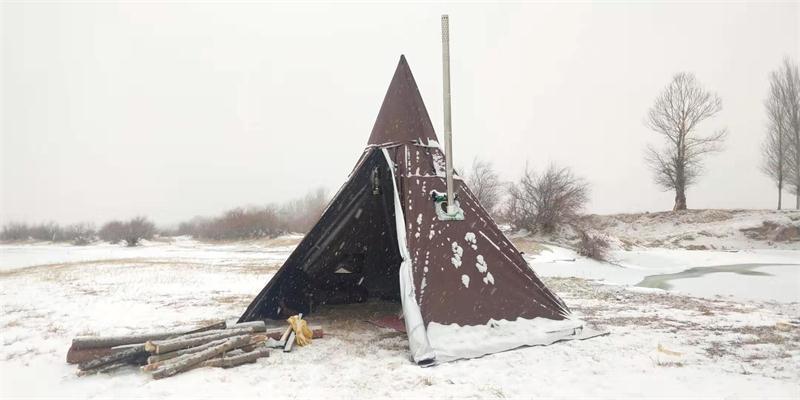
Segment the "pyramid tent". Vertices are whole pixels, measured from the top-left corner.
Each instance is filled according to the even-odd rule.
[[[405,58],[401,57],[368,142],[367,146],[347,181],[335,196],[318,221],[243,314],[239,321],[282,318],[300,312],[312,312],[317,305],[356,303],[372,298],[401,301],[412,359],[422,365],[480,356],[528,345],[541,345],[579,337],[584,323],[573,318],[564,302],[544,285],[510,241],[503,234],[460,177],[454,179],[456,201],[464,215],[463,220],[449,220],[434,195],[446,192],[444,156],[417,86]]]

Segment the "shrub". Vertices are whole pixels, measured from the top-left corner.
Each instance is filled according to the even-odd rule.
[[[63,230],[63,240],[72,242],[75,245],[87,245],[94,241],[96,237],[96,232],[93,225],[89,223],[77,223],[79,224],[74,224],[67,227]]]
[[[33,239],[39,241],[63,242],[68,241],[81,245],[89,244],[95,237],[95,232],[91,223],[82,223],[74,224],[64,228],[53,222],[49,222],[36,225],[29,225],[22,223],[10,223],[5,225],[0,235],[0,240],[9,241],[16,241]]]
[[[298,199],[292,200],[283,205],[279,210],[280,225],[282,229],[286,231],[304,233],[311,229],[321,216],[328,202],[327,196],[324,189],[319,188]]]
[[[2,232],[0,232],[0,239],[7,241],[17,241],[26,240],[30,238],[30,228],[26,224],[20,223],[8,223],[3,226]]]
[[[499,177],[491,162],[481,160],[476,157],[473,161],[472,166],[466,178],[468,186],[480,203],[486,210],[489,214],[495,217],[495,212],[500,201],[503,187]]]
[[[584,180],[576,176],[569,168],[550,165],[544,173],[537,174],[526,168],[525,172],[518,183],[512,184],[509,189],[509,194],[506,204],[506,218],[516,229],[526,229],[532,232],[553,233],[557,226],[573,221],[578,215],[588,200],[589,186]]]
[[[607,259],[610,245],[608,241],[603,237],[599,235],[591,235],[584,231],[579,231],[579,241],[577,251],[580,255],[601,261],[606,261]]]
[[[154,235],[156,230],[155,225],[144,217],[135,217],[123,225],[123,234],[122,239],[126,242],[127,246],[132,247],[137,246],[142,239],[151,239]]]
[[[59,225],[53,222],[49,222],[30,227],[29,236],[34,239],[41,241],[51,241],[55,242],[67,240],[65,237],[65,232]]]
[[[125,228],[125,223],[118,221],[110,221],[102,226],[98,233],[99,238],[112,244],[116,244],[122,241],[124,236]]]

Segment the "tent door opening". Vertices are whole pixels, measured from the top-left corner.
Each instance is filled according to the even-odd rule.
[[[323,214],[319,221],[251,305],[242,317],[269,318],[282,318],[302,312],[307,315],[327,305],[362,303],[372,299],[395,302],[400,302],[399,267],[402,260],[397,244],[395,217],[393,174],[380,149],[373,149],[365,154],[349,180]]]

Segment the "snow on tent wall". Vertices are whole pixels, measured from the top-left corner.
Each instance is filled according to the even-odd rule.
[[[411,260],[408,250],[406,239],[404,211],[400,201],[395,178],[391,177],[393,185],[398,248],[402,257],[400,269],[400,291],[402,305],[404,313],[404,320],[409,341],[409,345],[412,357],[417,364],[429,363],[436,358],[431,350],[426,331],[419,306],[417,302],[411,269]],[[385,158],[390,168],[394,171],[394,164],[386,148],[381,148]]]
[[[429,323],[427,327],[428,338],[432,351],[436,354],[436,362],[444,362],[468,358],[473,358],[526,346],[541,345],[548,345],[558,341],[576,338],[581,333],[584,323],[577,319],[554,320],[543,318],[525,319],[520,317],[516,321],[498,320],[491,320],[485,325],[460,326],[456,324],[445,325],[434,322]]]

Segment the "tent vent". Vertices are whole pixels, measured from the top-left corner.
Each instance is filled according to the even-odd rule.
[[[464,213],[460,206],[458,194],[454,195],[453,207],[449,207],[447,196],[447,194],[432,190],[431,193],[431,197],[434,202],[434,206],[438,219],[444,221],[459,221],[464,220]]]

